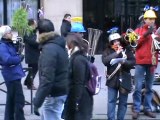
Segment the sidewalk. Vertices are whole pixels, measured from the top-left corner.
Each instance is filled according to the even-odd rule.
[[[100,94],[96,95],[94,99],[96,104],[98,103],[100,104],[98,106],[101,108],[97,108],[97,106],[95,105],[94,104],[93,120],[107,120],[106,110],[104,111],[102,107],[105,107],[106,109],[106,105],[103,103],[103,99],[100,101],[99,101],[103,94],[103,92],[107,93],[106,90],[107,89],[102,89]],[[40,120],[40,117],[37,116],[33,114],[31,114],[31,109],[30,105],[25,105],[24,109],[25,115],[26,120]],[[141,113],[139,120],[160,120],[160,113],[157,113],[157,118],[151,119],[143,115],[143,113]],[[131,107],[132,106],[128,105],[127,114],[126,112],[125,120],[131,120],[132,116]],[[25,96],[25,98],[29,103],[30,101],[30,90],[28,90],[24,85],[23,88]],[[4,106],[0,106],[0,120],[4,120],[4,112],[5,106],[3,105]],[[5,94],[0,92],[1,97],[0,98],[1,104],[4,103],[5,105]],[[5,90],[5,85],[2,85],[1,88]],[[131,98],[130,96],[128,102],[131,102]],[[154,87],[154,88],[158,89],[159,87],[158,86]],[[34,95],[36,91],[33,91],[33,93]],[[98,110],[99,112],[96,111]]]
[[[97,55],[95,63],[98,68],[100,75],[102,75],[102,88],[99,94],[94,96],[94,105],[93,116],[93,120],[107,120],[107,95],[107,87],[105,85],[104,69],[105,69],[101,62],[101,57]],[[31,109],[30,105],[25,105],[24,109],[25,115],[26,120],[40,120],[40,117],[37,116],[33,114],[31,114]],[[25,96],[25,100],[29,102],[30,102],[30,90],[27,89],[26,86],[23,85],[23,82],[25,78],[23,78],[22,82],[24,94]],[[145,116],[141,113],[139,120],[160,120],[160,113],[157,113],[157,118],[152,119]],[[128,107],[127,112],[125,116],[125,120],[131,120],[132,118],[131,106],[129,104]],[[0,104],[5,104],[6,98],[6,94],[1,91],[0,92]],[[6,106],[2,105],[0,107],[0,120],[4,120],[4,113],[5,107]],[[160,95],[160,89],[159,85],[154,85],[153,89],[154,88]],[[39,81],[38,77],[37,75],[34,81],[36,87],[38,87]],[[129,94],[128,103],[132,103],[132,94]],[[2,85],[0,85],[0,89],[6,90],[6,88],[4,84]],[[3,79],[0,73],[0,82],[3,82]],[[36,91],[34,89],[33,94],[34,97]],[[27,65],[23,64],[24,67],[27,67],[25,66]]]

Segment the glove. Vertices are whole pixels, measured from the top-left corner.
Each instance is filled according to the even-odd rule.
[[[19,56],[21,60],[22,62],[24,58],[24,55],[22,54],[20,55]]]
[[[143,36],[146,37],[150,34],[152,34],[153,30],[155,29],[154,25],[150,25],[152,26],[149,26],[147,31],[146,34],[145,32]]]
[[[40,116],[40,114],[38,109],[35,105],[34,108],[34,114],[38,116]]]
[[[148,32],[150,35],[152,33],[155,28],[154,25],[153,25],[149,26],[147,33]]]

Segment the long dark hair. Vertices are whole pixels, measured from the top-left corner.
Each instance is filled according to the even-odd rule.
[[[88,46],[84,40],[82,39],[84,38],[82,38],[77,35],[73,33],[70,33],[70,35],[69,33],[65,39],[66,39],[67,46],[68,45],[72,44],[73,46],[77,46],[80,50],[80,51],[84,53],[84,54],[88,52]]]

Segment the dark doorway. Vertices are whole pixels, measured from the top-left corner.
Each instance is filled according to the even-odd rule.
[[[135,29],[139,22],[138,20],[139,16],[143,14],[143,10],[145,5],[154,5],[158,4],[157,0],[83,0],[83,21],[86,28],[94,28],[102,30],[103,32],[98,43],[98,44],[96,52],[97,54],[101,54],[104,49],[105,49],[106,45],[108,42],[108,37],[107,30],[115,26],[119,28],[119,33],[123,33],[129,28]]]

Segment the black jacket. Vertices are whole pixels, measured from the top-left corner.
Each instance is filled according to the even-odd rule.
[[[34,63],[38,64],[38,61],[40,53],[39,48],[39,44],[36,42],[37,36],[35,32],[31,33],[30,35],[26,35],[24,36],[25,50],[25,62],[28,64],[36,64]]]
[[[71,28],[71,23],[68,21],[63,19],[62,22],[61,29],[60,27],[61,32],[61,36],[66,37],[69,32],[70,32]]]
[[[83,55],[80,51],[78,51],[71,55],[70,62],[70,68],[69,66],[70,73],[69,71],[70,88],[67,100],[66,99],[65,109],[66,113],[65,118],[65,120],[90,120],[91,118],[93,103],[93,96],[89,94],[89,93],[86,87],[85,86],[86,83],[89,78],[89,71],[88,64],[87,66],[88,61],[87,57]],[[79,105],[78,113],[76,110],[76,103],[80,104]]]
[[[120,70],[118,70],[114,76],[109,80],[107,80],[106,85],[108,85],[110,87],[115,88],[119,88],[120,82],[120,73],[121,75],[121,76],[125,76],[122,74],[128,75],[129,78],[129,75],[131,79],[130,69],[133,68],[134,64],[135,66],[135,59],[132,51],[130,47],[128,45],[125,49],[126,51],[127,59],[121,67]],[[114,58],[122,58],[122,54],[117,54],[113,49],[109,48],[108,48],[103,52],[102,56],[102,60],[103,64],[107,67],[107,75],[111,75],[116,68],[117,68],[118,64],[115,64],[111,66],[110,63],[110,61]],[[128,80],[128,81],[132,81],[130,80],[132,79]],[[124,79],[126,78],[121,78]]]
[[[39,59],[39,75],[40,83],[34,100],[34,104],[36,107],[40,107],[42,104],[46,96],[50,95],[54,97],[59,96],[66,95],[68,91],[68,65],[69,63],[68,56],[67,52],[65,48],[65,40],[61,37],[53,32],[48,32],[50,33],[44,33],[40,35],[40,39],[39,39],[41,46],[41,53]]]

